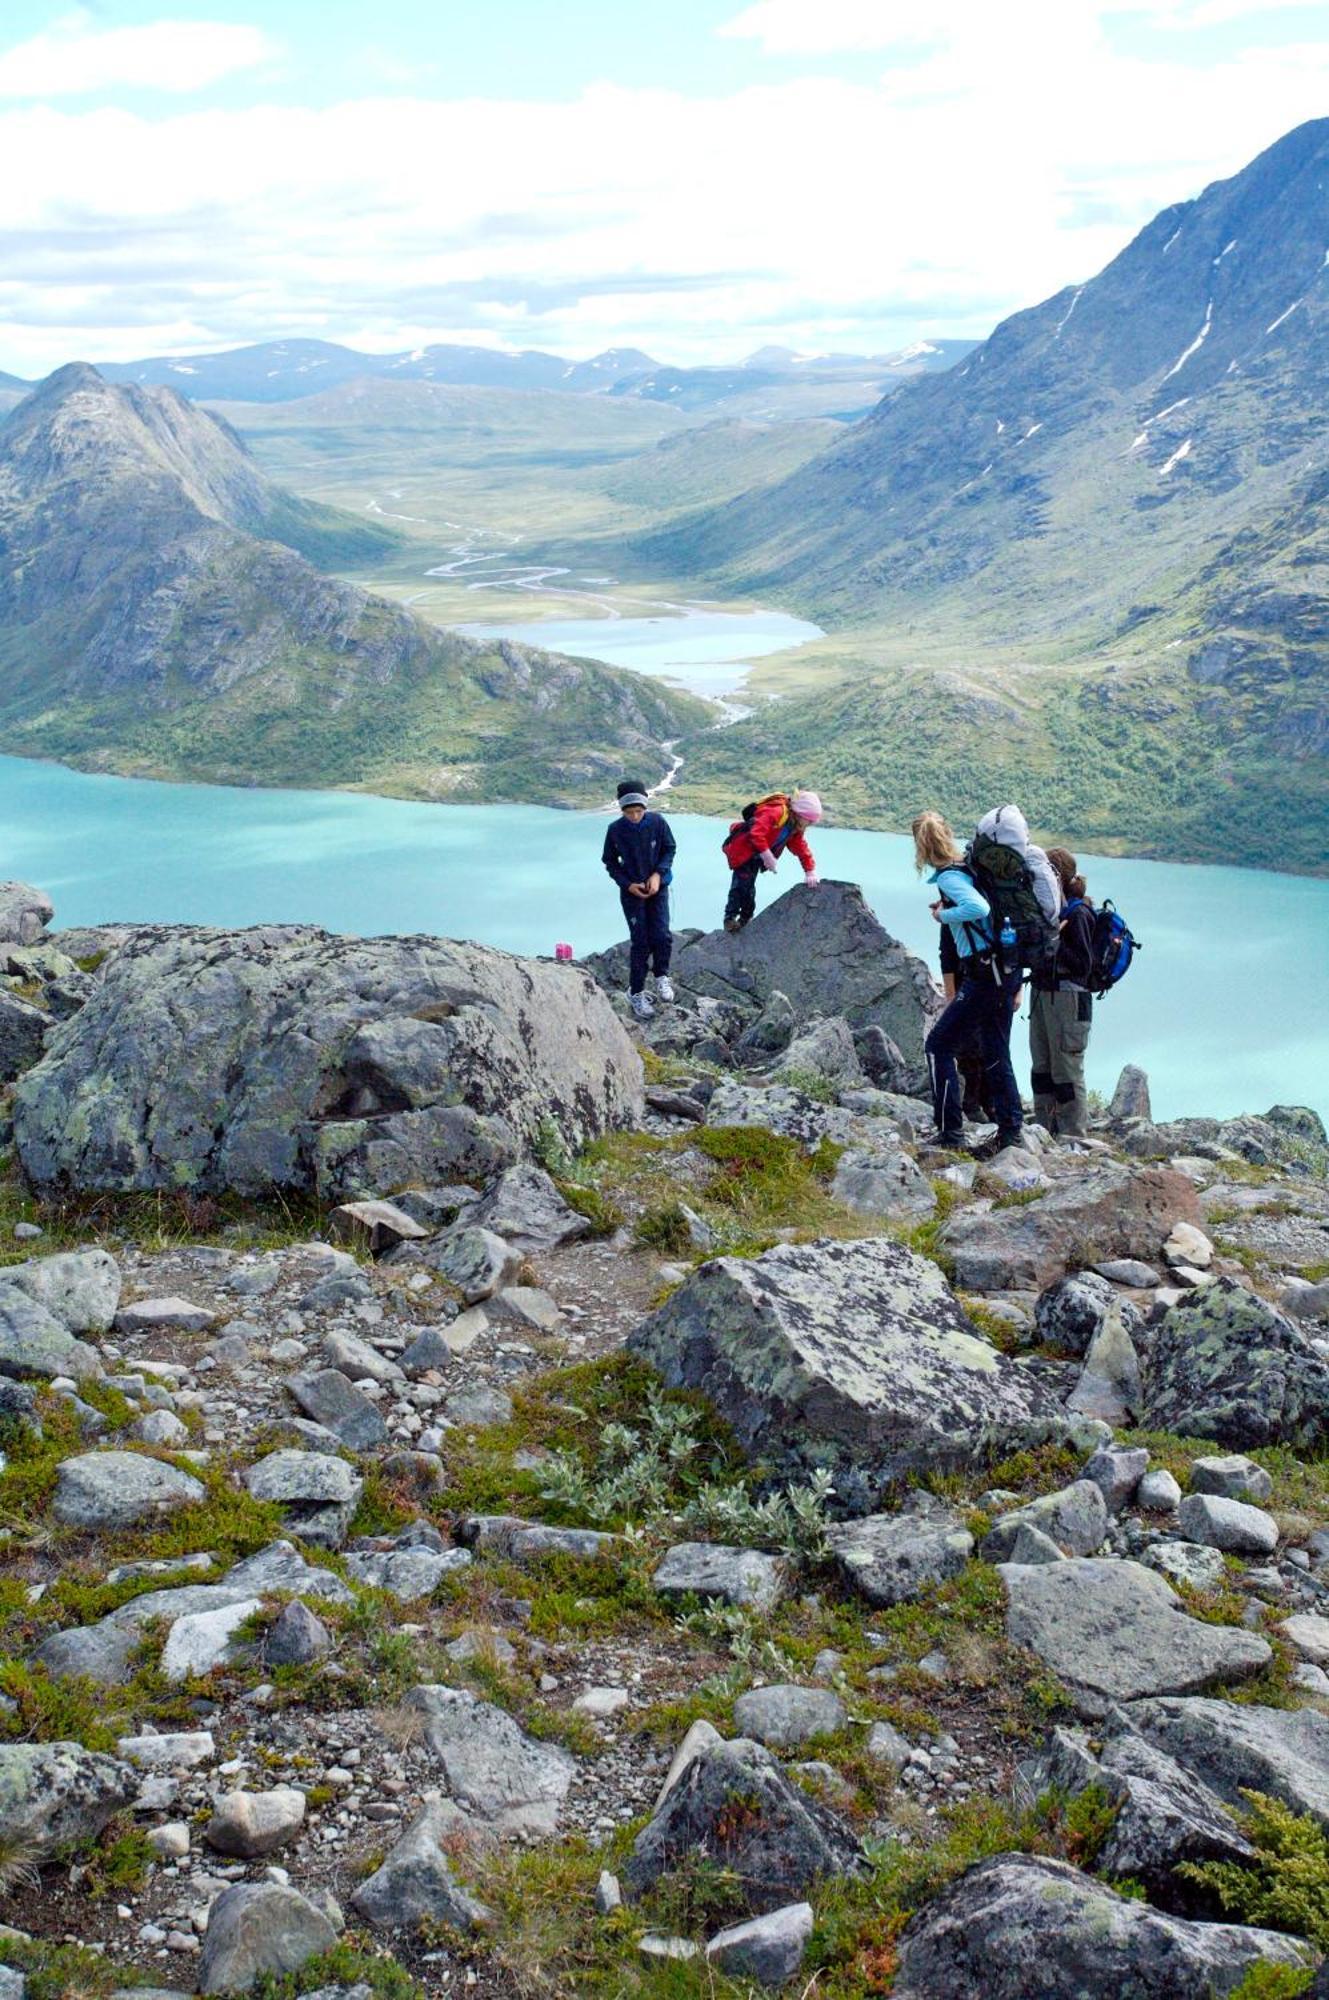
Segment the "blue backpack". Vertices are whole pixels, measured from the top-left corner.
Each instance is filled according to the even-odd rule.
[[[1087,981],[1088,991],[1100,997],[1110,992],[1130,968],[1135,954],[1143,948],[1111,901],[1106,899],[1100,907],[1094,910],[1090,942],[1090,969]],[[1084,899],[1076,898],[1065,905],[1066,912],[1080,906]]]

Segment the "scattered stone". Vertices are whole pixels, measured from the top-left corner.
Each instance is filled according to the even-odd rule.
[[[502,1515],[473,1515],[462,1519],[456,1526],[456,1539],[466,1547],[496,1553],[518,1563],[550,1553],[563,1554],[581,1559],[592,1558],[618,1547],[619,1537],[606,1531],[560,1527],[547,1524],[526,1522],[518,1517]]]
[[[115,1329],[122,1334],[138,1334],[169,1330],[188,1332],[204,1332],[216,1323],[217,1315],[211,1310],[179,1297],[161,1297],[138,1300],[119,1307],[115,1317]]]
[[[227,1573],[226,1584],[231,1589],[254,1595],[289,1594],[303,1598],[314,1597],[331,1603],[348,1604],[354,1602],[354,1594],[342,1578],[330,1569],[307,1563],[290,1541],[277,1541],[241,1561]]]
[[[69,1334],[105,1334],[114,1322],[121,1292],[121,1275],[115,1260],[105,1251],[97,1248],[61,1253],[0,1269],[0,1285],[13,1285],[47,1310]],[[14,1234],[36,1227],[21,1223],[14,1226]]]
[[[1146,1472],[1141,1479],[1136,1494],[1136,1503],[1142,1511],[1163,1514],[1173,1514],[1181,1504],[1181,1489],[1175,1477],[1166,1469],[1156,1468]]]
[[[654,1932],[646,1932],[637,1939],[637,1952],[649,1963],[692,1960],[700,1955],[698,1946],[686,1938]]]
[[[577,1769],[573,1758],[558,1746],[528,1738],[508,1713],[467,1692],[437,1685],[422,1685],[407,1695],[405,1705],[423,1718],[423,1740],[441,1767],[450,1792],[460,1803],[499,1831],[542,1838],[554,1833],[560,1808]]]
[[[1283,1620],[1276,1629],[1293,1646],[1303,1659],[1320,1668],[1329,1667],[1329,1618],[1307,1613],[1292,1615]]]
[[[117,1753],[130,1764],[143,1769],[162,1771],[191,1770],[211,1761],[216,1753],[212,1732],[206,1731],[170,1732],[122,1738],[117,1745]]]
[[[251,1859],[268,1854],[292,1840],[305,1822],[306,1795],[296,1788],[278,1787],[262,1793],[239,1790],[222,1795],[205,1830],[206,1841],[217,1852],[243,1859]]]
[[[847,1827],[827,1808],[790,1783],[769,1751],[754,1742],[739,1739],[711,1744],[695,1755],[665,1792],[650,1821],[638,1835],[621,1877],[626,1895],[638,1898],[699,1848],[717,1866],[730,1871],[749,1910],[761,1914],[795,1899],[820,1879],[856,1872],[861,1862],[861,1849]]]
[[[955,1300],[937,1266],[883,1237],[856,1241],[780,1246],[753,1259],[717,1258],[693,1273],[630,1339],[629,1346],[655,1366],[669,1386],[702,1389],[730,1423],[748,1454],[796,1478],[819,1466],[833,1471],[838,1498],[854,1513],[866,1513],[885,1486],[911,1472],[976,1463],[987,1455],[1064,1434],[1064,1418],[1047,1389],[978,1334]]]
[[[479,1304],[519,1278],[526,1256],[490,1230],[479,1226],[466,1226],[439,1239],[431,1252],[431,1261],[435,1269],[459,1290],[467,1306]]]
[[[706,1946],[706,1957],[730,1978],[753,1980],[766,1987],[781,1986],[793,1977],[802,1964],[813,1929],[813,1911],[809,1903],[800,1901],[720,1932]]]
[[[513,1420],[513,1406],[511,1398],[506,1392],[486,1383],[480,1382],[450,1393],[442,1403],[442,1415],[455,1427],[479,1429],[508,1424]]]
[[[622,1906],[621,1888],[617,1876],[606,1870],[602,1870],[599,1876],[595,1893],[595,1903],[598,1914],[606,1917]]]
[[[101,1359],[92,1347],[72,1336],[44,1306],[17,1287],[0,1283],[0,1376],[18,1379],[32,1375],[52,1380],[63,1377],[79,1383],[102,1375]]]
[[[1072,1556],[1085,1557],[1096,1554],[1108,1532],[1108,1510],[1100,1484],[1084,1478],[1067,1487],[1040,1497],[998,1519],[982,1542],[980,1552],[990,1563],[1006,1560],[1021,1526],[1027,1525],[1044,1533],[1059,1547]]]
[[[403,1602],[412,1602],[431,1596],[443,1577],[467,1566],[473,1561],[469,1550],[462,1548],[436,1550],[426,1547],[399,1548],[384,1552],[347,1555],[347,1568],[360,1582],[393,1595]]]
[[[532,1162],[524,1162],[506,1170],[483,1197],[472,1218],[522,1256],[544,1253],[590,1235],[591,1223],[566,1201],[547,1172]]]
[[[1144,1363],[1145,1421],[1149,1427],[1205,1437],[1236,1450],[1280,1443],[1311,1453],[1329,1443],[1329,1363],[1299,1326],[1263,1300],[1224,1277],[1171,1305],[1159,1321]]]
[[[332,1948],[337,1934],[326,1916],[296,1890],[270,1882],[236,1884],[223,1890],[210,1908],[199,1965],[198,1984],[201,1993],[244,1993],[264,1974],[282,1975],[297,1971],[310,1959]]]
[[[198,1479],[161,1460],[135,1453],[110,1450],[64,1460],[59,1467],[55,1494],[50,1508],[55,1519],[63,1525],[95,1532],[114,1532],[146,1520],[158,1520],[205,1499],[205,1489]]]
[[[1312,1949],[1284,1934],[1234,1924],[1196,1923],[1156,1911],[1147,1904],[1124,1898],[1069,1864],[1046,1857],[1010,1854],[978,1863],[922,1908],[902,1934],[896,2000],[1032,2000],[1031,1968],[1039,1968],[1039,1987],[1048,2000],[1067,2000],[1080,1995],[1128,1995],[1144,2000],[1211,2000],[1215,1992],[1231,1992],[1255,1964],[1310,1966]]]
[[[1035,1566],[1001,1565],[1000,1572],[1008,1594],[1007,1635],[1014,1643],[1029,1647],[1065,1683],[1080,1714],[1101,1716],[1110,1703],[1159,1694],[1191,1692],[1219,1682],[1247,1678],[1268,1664],[1273,1654],[1265,1639],[1243,1629],[1208,1624],[1187,1615],[1174,1591],[1159,1574],[1132,1561],[1089,1558],[1073,1562]]]
[[[306,1541],[334,1549],[343,1543],[363,1487],[362,1479],[346,1461],[319,1453],[284,1449],[273,1452],[245,1470],[243,1481],[254,1498],[279,1504],[287,1524]]]
[[[1212,1494],[1192,1492],[1183,1499],[1178,1510],[1178,1521],[1182,1533],[1196,1543],[1238,1555],[1269,1555],[1277,1548],[1279,1537],[1277,1522],[1264,1511],[1242,1502]]]
[[[82,1846],[95,1837],[138,1792],[138,1779],[124,1760],[89,1751],[73,1741],[40,1744],[0,1742],[0,1846],[6,1855],[17,1855],[36,1864],[51,1859],[66,1846]]]
[[[167,1681],[176,1682],[203,1675],[242,1656],[243,1650],[233,1638],[237,1628],[262,1608],[259,1598],[242,1599],[234,1603],[181,1617],[172,1624],[161,1659],[161,1670]]]
[[[1022,1521],[1005,1557],[1006,1561],[1017,1564],[1033,1564],[1068,1561],[1072,1559],[1050,1536],[1027,1521]]]
[[[128,1429],[127,1435],[137,1441],[162,1448],[177,1449],[188,1445],[189,1430],[182,1420],[171,1411],[163,1409],[154,1409],[135,1421]]]
[[[1213,1244],[1203,1231],[1193,1224],[1184,1221],[1175,1224],[1163,1245],[1163,1257],[1172,1266],[1187,1266],[1206,1271],[1213,1259]]]
[[[840,1155],[831,1187],[831,1196],[860,1213],[890,1219],[917,1219],[933,1214],[938,1200],[929,1180],[903,1149],[882,1152],[850,1147]]]
[[[630,1698],[627,1689],[620,1687],[594,1687],[586,1690],[574,1700],[572,1705],[574,1710],[597,1720],[609,1719],[623,1710],[628,1704]]]
[[[349,1450],[364,1451],[386,1442],[388,1433],[383,1417],[373,1404],[337,1368],[328,1368],[290,1377],[287,1387],[307,1416],[333,1433]]]
[[[786,1684],[757,1687],[740,1696],[734,1704],[734,1721],[741,1734],[776,1749],[799,1749],[817,1736],[837,1734],[847,1726],[848,1715],[840,1698],[829,1690]]]
[[[491,1306],[499,1315],[540,1332],[553,1332],[563,1323],[563,1313],[549,1293],[540,1288],[531,1286],[507,1286],[495,1296]]]
[[[1192,1461],[1190,1488],[1195,1492],[1263,1504],[1273,1495],[1273,1480],[1267,1470],[1248,1458],[1237,1454],[1220,1457],[1205,1457]]]
[[[264,1648],[264,1660],[269,1669],[285,1666],[309,1665],[331,1653],[334,1643],[331,1633],[318,1617],[299,1599],[293,1599],[285,1605],[267,1633]]]
[[[458,1882],[448,1857],[448,1847],[473,1836],[465,1814],[449,1801],[428,1802],[376,1871],[353,1892],[351,1906],[378,1929],[416,1929],[422,1921],[447,1924],[464,1933],[492,1922],[492,1913]]]
[[[1100,1447],[1083,1466],[1082,1477],[1099,1486],[1109,1514],[1115,1516],[1135,1497],[1148,1468],[1149,1454],[1145,1448],[1127,1448],[1113,1445]]]
[[[785,1592],[785,1565],[779,1557],[762,1552],[720,1544],[684,1543],[670,1548],[654,1573],[653,1584],[658,1593],[668,1598],[696,1597],[703,1600],[763,1611],[773,1610]]]
[[[444,1372],[452,1366],[454,1356],[452,1346],[446,1337],[448,1330],[435,1325],[423,1327],[401,1356],[400,1366],[405,1375],[414,1379],[436,1372]]]
[[[1138,1290],[1149,1290],[1161,1284],[1162,1279],[1155,1266],[1136,1259],[1111,1259],[1092,1266],[1094,1273],[1108,1280],[1115,1285]]]
[[[337,1240],[347,1242],[377,1258],[402,1242],[427,1239],[429,1230],[391,1202],[379,1199],[343,1203],[332,1210],[328,1218],[329,1233]]]
[[[1203,1591],[1215,1591],[1225,1579],[1227,1572],[1222,1552],[1215,1548],[1203,1547],[1185,1541],[1153,1543],[1143,1554],[1145,1563],[1171,1579]]]
[[[913,1748],[902,1734],[886,1721],[872,1724],[865,1747],[867,1756],[875,1762],[882,1763],[898,1773],[909,1763],[913,1755]]]
[[[191,1843],[189,1825],[183,1822],[172,1822],[150,1829],[147,1836],[157,1858],[162,1861],[185,1860],[190,1852]]]
[[[913,1600],[929,1588],[960,1572],[973,1552],[973,1539],[958,1512],[923,1491],[914,1493],[899,1514],[871,1516],[832,1527],[827,1536],[832,1556],[849,1580],[873,1605],[888,1606]]]
[[[368,1380],[386,1387],[399,1387],[405,1380],[402,1368],[360,1337],[341,1329],[333,1328],[324,1335],[323,1345],[332,1369],[342,1374],[353,1383]]]

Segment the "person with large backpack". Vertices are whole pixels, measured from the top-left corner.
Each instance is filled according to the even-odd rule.
[[[815,888],[820,881],[813,855],[805,837],[806,829],[820,821],[824,811],[817,793],[803,788],[792,793],[775,792],[745,806],[739,819],[733,822],[722,847],[732,873],[723,921],[726,932],[739,933],[755,914],[757,880],[762,870],[775,871],[780,854],[787,848],[803,865],[805,885]]]
[[[994,901],[981,890],[944,817],[930,810],[913,820],[916,866],[939,892],[931,907],[934,918],[951,930],[964,971],[956,993],[926,1038],[925,1049],[931,1079],[935,1125],[932,1142],[958,1151],[964,1144],[963,1097],[956,1056],[973,1036],[979,1041],[998,1129],[993,1152],[1019,1143],[1024,1117],[1010,1059],[1010,1029],[1024,974],[1013,950],[1015,933],[1007,917],[998,925]],[[1002,957],[1002,934],[1011,931],[1011,963]]]
[[[1063,895],[1059,942],[1054,961],[1033,974],[1030,1014],[1031,1083],[1037,1120],[1056,1136],[1086,1137],[1088,1113],[1084,1068],[1093,1017],[1092,977],[1095,914],[1074,856],[1063,848],[1051,848],[1047,858],[1059,880]]]

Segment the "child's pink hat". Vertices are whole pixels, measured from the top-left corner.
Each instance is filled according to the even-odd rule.
[[[791,799],[791,808],[795,815],[806,823],[817,823],[823,816],[823,808],[819,795],[809,790],[798,790]]]

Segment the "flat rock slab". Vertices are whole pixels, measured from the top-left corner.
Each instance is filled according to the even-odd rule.
[[[1156,1572],[1134,1562],[1089,1558],[1066,1563],[1031,1566],[1004,1564],[998,1569],[1008,1593],[1007,1635],[1014,1643],[1028,1647],[1065,1683],[1080,1713],[1100,1717],[1111,1703],[1167,1693],[1191,1693],[1219,1682],[1244,1679],[1261,1670],[1273,1657],[1268,1641],[1245,1629],[1208,1624],[1189,1616],[1168,1583]]]
[[[1044,1287],[1062,1275],[1071,1260],[1090,1243],[1104,1256],[1156,1256],[1164,1236],[1177,1219],[1199,1220],[1195,1189],[1187,1179],[1164,1168],[1136,1169],[1108,1162],[1058,1180],[1046,1194],[1027,1206],[979,1212],[964,1210],[950,1217],[940,1233],[940,1246],[954,1259],[957,1285],[979,1292]]]
[[[405,1706],[421,1716],[424,1742],[439,1765],[450,1794],[475,1816],[498,1831],[528,1837],[546,1837],[555,1831],[561,1806],[576,1772],[576,1761],[562,1748],[527,1737],[509,1714],[467,1692],[437,1685],[421,1685],[405,1697]]]
[[[215,1741],[210,1731],[185,1731],[121,1738],[117,1746],[118,1754],[136,1768],[160,1771],[185,1771],[198,1768],[214,1759],[216,1755]]]
[[[107,1332],[114,1322],[121,1292],[121,1275],[115,1260],[103,1249],[88,1249],[35,1259],[0,1270],[0,1285],[13,1285],[45,1308],[67,1332],[76,1335]]]
[[[227,1587],[261,1595],[276,1593],[342,1604],[354,1602],[354,1593],[342,1578],[330,1569],[308,1563],[290,1541],[277,1541],[244,1559],[226,1573]]]
[[[1329,1717],[1314,1708],[1287,1710],[1201,1698],[1165,1698],[1133,1702],[1109,1722],[1114,1731],[1133,1730],[1164,1751],[1233,1808],[1245,1809],[1244,1790],[1256,1790],[1278,1798],[1295,1812],[1309,1815],[1329,1829]]]
[[[161,1519],[185,1507],[203,1502],[205,1489],[200,1481],[174,1466],[142,1454],[106,1450],[66,1460],[60,1465],[51,1512],[62,1525],[93,1531],[112,1532],[148,1520]]]
[[[15,1113],[15,1139],[26,1174],[39,1186],[62,1180],[84,1188],[181,1189],[261,1195],[289,1188],[338,1199],[359,1199],[388,1188],[490,1176],[522,1157],[551,1123],[570,1151],[614,1127],[637,1124],[644,1106],[641,1059],[607,998],[581,968],[516,958],[491,948],[434,938],[336,936],[310,927],[271,925],[236,931],[186,926],[130,931],[101,971],[92,994],[36,1071],[29,1071]]]
[[[337,1549],[345,1539],[363,1488],[363,1480],[345,1460],[322,1453],[286,1449],[273,1452],[244,1471],[243,1480],[254,1499],[274,1502],[282,1508],[285,1524],[307,1541]]]
[[[898,1514],[879,1514],[833,1526],[827,1535],[832,1557],[849,1582],[873,1605],[888,1606],[910,1601],[960,1571],[973,1553],[973,1538],[957,1512],[928,1495],[919,1495]]]
[[[818,1736],[837,1734],[848,1725],[847,1711],[838,1696],[828,1690],[789,1684],[755,1688],[740,1696],[734,1705],[734,1722],[740,1734],[777,1749],[798,1749]]]
[[[169,1330],[191,1332],[205,1331],[215,1324],[217,1316],[212,1310],[180,1297],[169,1296],[138,1300],[119,1307],[115,1317],[116,1331],[128,1334]]]
[[[840,1155],[831,1188],[833,1197],[860,1213],[891,1219],[917,1219],[933,1214],[938,1200],[929,1180],[905,1151],[873,1151],[852,1147]]]
[[[360,1247],[377,1257],[402,1242],[426,1239],[429,1232],[425,1227],[391,1202],[384,1200],[366,1200],[341,1204],[332,1210],[328,1218],[329,1233],[338,1240]]]
[[[700,1389],[731,1424],[746,1452],[794,1479],[827,1467],[835,1478],[838,1498],[856,1513],[866,1513],[886,1485],[916,1471],[972,1465],[987,1456],[1065,1435],[1066,1415],[1047,1389],[983,1338],[964,1314],[936,1265],[884,1238],[780,1246],[754,1259],[718,1258],[696,1270],[630,1338],[629,1347],[652,1364],[670,1387]]]
[[[425,1548],[347,1555],[347,1566],[358,1581],[386,1592],[404,1602],[414,1602],[431,1596],[443,1577],[469,1566],[473,1559],[469,1550],[456,1548],[439,1551]]]
[[[463,1519],[456,1528],[457,1539],[468,1548],[499,1554],[517,1562],[555,1553],[590,1560],[620,1545],[620,1537],[605,1531],[562,1527],[504,1515],[473,1515]]]
[[[808,1902],[798,1902],[724,1930],[711,1939],[706,1948],[707,1958],[730,1978],[749,1979],[764,1987],[780,1987],[792,1978],[802,1964],[813,1929],[813,1909]]]
[[[671,1547],[653,1575],[654,1588],[662,1595],[674,1599],[690,1596],[761,1611],[772,1610],[785,1593],[786,1567],[779,1557],[760,1551],[720,1544],[686,1543]]]
[[[1315,1957],[1309,1946],[1281,1934],[1237,1925],[1192,1923],[1123,1897],[1068,1864],[1045,1857],[1006,1855],[975,1865],[918,1913],[902,1935],[895,2000],[1081,2000],[1081,1996],[1130,1996],[1130,2000],[1206,2000],[1232,1991],[1255,1964],[1309,1966]]]
[[[262,1607],[259,1598],[241,1598],[236,1603],[200,1613],[187,1614],[172,1625],[161,1658],[161,1670],[167,1681],[176,1682],[204,1675],[240,1656],[240,1645],[235,1636],[238,1627]]]
[[[1201,1291],[1189,1293],[1167,1310],[1157,1327],[1144,1362],[1144,1420],[1150,1428],[1177,1430],[1239,1451],[1277,1443],[1312,1452],[1329,1443],[1329,1364],[1299,1324],[1228,1278],[1220,1278]]]

